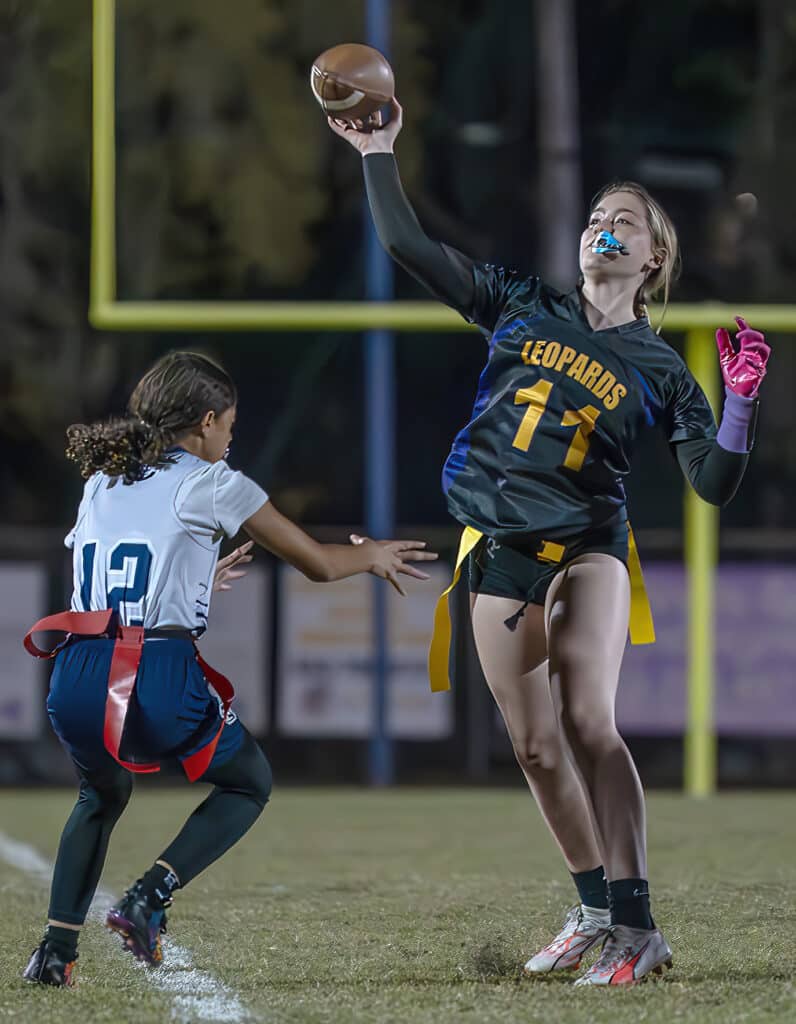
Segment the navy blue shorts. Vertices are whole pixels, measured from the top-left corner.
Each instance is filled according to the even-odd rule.
[[[128,712],[119,755],[125,760],[139,762],[159,762],[185,757],[199,749],[212,738],[219,725],[221,704],[208,685],[196,658],[193,644],[186,638],[146,639]],[[109,671],[114,643],[113,639],[73,639],[56,657],[46,707],[54,730],[79,769],[90,772],[106,767],[111,758],[104,746],[103,733]],[[230,711],[211,764],[214,769],[229,760],[241,746],[245,733],[236,715]]]

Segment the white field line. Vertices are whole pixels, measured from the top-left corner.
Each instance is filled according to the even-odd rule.
[[[248,1019],[249,1015],[234,991],[209,973],[193,967],[190,950],[168,939],[164,945],[164,962],[160,968],[153,970],[129,957],[130,963],[150,985],[168,995],[172,1003],[171,1019],[187,1024],[195,1022],[226,1022],[237,1024]],[[0,860],[21,871],[48,887],[52,876],[53,864],[32,847],[0,832]],[[98,888],[89,916],[102,922],[113,901],[111,893]]]

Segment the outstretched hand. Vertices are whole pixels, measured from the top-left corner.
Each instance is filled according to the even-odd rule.
[[[327,118],[330,127],[333,132],[348,142],[363,155],[380,152],[392,153],[395,140],[402,127],[403,109],[394,97],[390,104],[391,117],[386,125],[381,126],[381,113],[377,111],[367,123],[361,120],[351,122],[330,117]]]
[[[738,350],[736,351],[727,329],[721,328],[716,331],[716,339],[722,376],[726,387],[736,394],[744,398],[755,398],[766,372],[767,363],[771,350],[762,333],[753,329],[740,317],[736,317]]]
[[[246,569],[234,568],[252,562],[253,557],[250,553],[254,542],[249,540],[218,561],[213,586],[213,592],[222,591],[229,591],[231,587],[231,581],[244,577],[246,573]]]
[[[352,533],[349,538],[354,545],[370,545],[373,550],[373,562],[370,572],[379,577],[388,580],[400,595],[406,596],[404,591],[397,578],[397,574],[405,574],[421,580],[431,579],[428,574],[407,563],[419,561],[430,561],[439,558],[436,553],[426,551],[426,542],[415,541],[382,540],[376,541]]]

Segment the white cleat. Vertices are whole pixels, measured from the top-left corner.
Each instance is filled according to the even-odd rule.
[[[672,950],[658,929],[649,930],[633,928],[622,925],[613,925],[609,930],[600,956],[584,975],[576,981],[575,985],[630,985],[644,979],[651,974],[662,975],[664,966],[672,968]]]
[[[561,930],[551,942],[529,960],[524,967],[525,974],[534,974],[565,970],[574,970],[578,968],[585,953],[608,934],[610,925],[610,914],[608,910],[600,911],[578,905],[570,909]]]

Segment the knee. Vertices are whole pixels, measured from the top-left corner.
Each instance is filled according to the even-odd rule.
[[[238,766],[237,774],[238,778],[237,788],[248,796],[258,807],[258,813],[262,812],[270,797],[272,786],[272,773],[270,764],[260,746],[251,735],[247,734],[241,749],[237,756]]]
[[[584,749],[594,754],[604,753],[622,742],[617,730],[613,714],[607,714],[587,704],[577,702],[565,703],[562,712],[562,726],[567,737],[573,745]]]
[[[132,779],[129,774],[121,772],[111,780],[93,781],[82,779],[80,787],[80,802],[86,804],[89,811],[103,817],[114,821],[118,819],[126,807],[132,792]]]
[[[563,754],[559,734],[555,731],[531,733],[520,736],[513,741],[513,745],[516,758],[522,769],[529,774],[554,771],[560,765]]]
[[[272,772],[270,763],[258,745],[257,749],[259,754],[253,775],[252,784],[252,797],[259,806],[261,811],[264,809],[270,797],[272,789]]]
[[[272,774],[270,764],[256,740],[245,729],[243,739],[240,747],[230,760],[206,773],[202,780],[212,784],[222,791],[234,793],[246,798],[256,805],[258,816],[268,802],[272,786]]]

